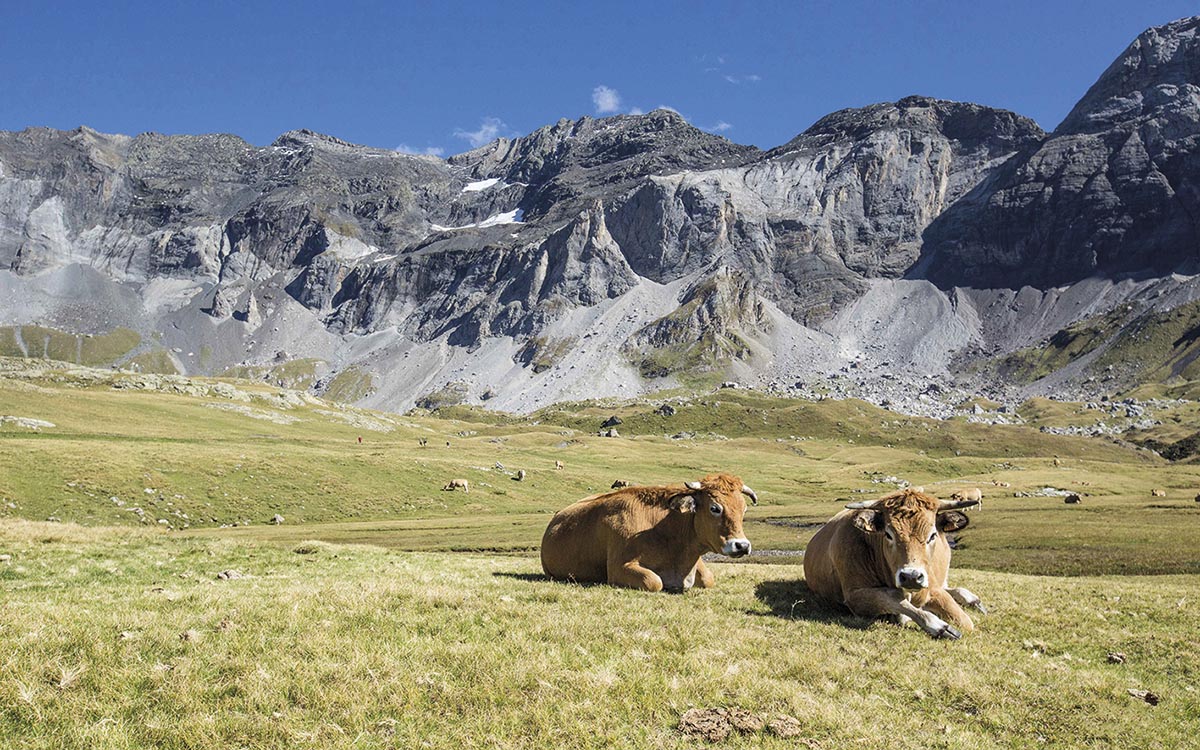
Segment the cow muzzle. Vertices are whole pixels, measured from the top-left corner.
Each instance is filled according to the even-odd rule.
[[[751,544],[749,540],[736,538],[727,540],[721,550],[722,554],[730,557],[737,558],[745,556],[749,554],[751,550]]]
[[[928,587],[928,576],[926,572],[923,568],[915,567],[904,567],[896,572],[896,587],[908,591],[917,591]]]

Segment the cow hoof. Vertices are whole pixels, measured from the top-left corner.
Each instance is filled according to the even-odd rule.
[[[988,611],[984,604],[979,600],[973,601],[970,605],[982,614],[988,614]]]
[[[947,624],[945,627],[936,633],[935,637],[941,639],[957,640],[961,638],[961,632],[952,626]]]

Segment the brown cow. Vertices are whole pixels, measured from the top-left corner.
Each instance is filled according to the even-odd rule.
[[[460,488],[466,493],[469,493],[469,482],[465,479],[457,478],[452,480],[442,487],[443,491],[453,491]]]
[[[745,496],[756,504],[756,494],[737,477],[727,474],[712,474],[699,481],[675,485],[627,488],[580,500],[557,513],[550,522],[542,540],[541,557],[544,572],[553,579],[583,582],[599,582],[656,592],[661,590],[680,591],[696,586],[707,588],[713,586],[713,576],[700,558],[707,551],[742,558],[751,551],[751,543],[743,536],[742,521],[746,508]]]
[[[1165,490],[1159,489],[1151,489],[1151,495],[1154,497],[1166,497],[1167,494]]]
[[[956,639],[975,626],[961,605],[969,605],[986,612],[978,597],[966,589],[946,587],[951,551],[944,533],[961,529],[970,523],[966,515],[956,510],[978,504],[975,500],[943,501],[922,493],[904,489],[877,500],[852,503],[823,526],[808,544],[803,561],[806,584],[817,596],[846,605],[855,614],[867,617],[896,614],[902,623],[914,620],[931,636]]]

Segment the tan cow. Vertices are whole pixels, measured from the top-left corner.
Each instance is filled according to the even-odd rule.
[[[974,488],[958,490],[951,494],[950,499],[956,501],[974,501],[973,504],[981,504],[983,497],[981,490],[978,487]]]
[[[727,474],[713,474],[699,480],[676,485],[631,487],[580,500],[557,513],[550,522],[542,540],[541,559],[545,573],[553,579],[583,582],[600,582],[650,591],[683,591],[695,585],[704,589],[713,586],[713,576],[700,558],[705,551],[736,557],[746,556],[752,549],[741,528],[747,497],[756,504],[756,494],[737,477]]]
[[[453,479],[442,487],[443,491],[453,491],[460,488],[466,493],[469,493],[469,484],[468,480],[460,478]]]
[[[861,617],[896,615],[902,623],[914,621],[932,637],[957,639],[975,626],[961,606],[968,605],[987,612],[977,596],[966,589],[946,587],[951,553],[944,533],[961,529],[970,522],[965,514],[956,510],[978,504],[976,500],[941,501],[925,493],[905,489],[876,500],[848,504],[816,533],[806,548],[803,561],[806,584],[818,596],[844,605]]]
[[[1166,497],[1167,494],[1165,490],[1159,489],[1152,489],[1150,494],[1154,497]]]

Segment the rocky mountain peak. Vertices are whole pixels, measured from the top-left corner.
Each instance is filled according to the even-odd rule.
[[[936,134],[949,140],[961,142],[968,150],[982,145],[997,153],[1009,152],[1026,147],[1045,136],[1043,130],[1031,119],[1009,111],[971,103],[958,102],[917,95],[912,95],[896,101],[840,110],[822,118],[791,141],[771,151],[774,155],[836,140],[862,140],[876,133],[888,131],[904,131],[923,134]]]
[[[1177,108],[1180,99],[1186,99],[1194,110],[1200,103],[1200,16],[1194,16],[1149,29],[1141,34],[1108,68],[1075,106],[1055,131],[1056,135],[1096,132],[1112,128],[1115,124],[1149,116],[1165,108]]]

